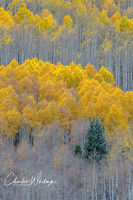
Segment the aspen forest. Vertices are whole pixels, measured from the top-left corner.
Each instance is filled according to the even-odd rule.
[[[12,0],[0,0],[0,200],[133,200],[133,0]]]

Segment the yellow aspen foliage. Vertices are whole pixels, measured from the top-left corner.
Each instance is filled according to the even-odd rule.
[[[127,157],[132,160],[132,156],[133,150],[132,151],[133,145],[133,138],[132,131],[129,129],[126,130],[120,130],[116,132],[113,136],[112,138],[112,135],[108,135],[108,140],[111,141],[112,145],[111,151],[109,157],[114,160],[118,158],[120,156],[119,153],[120,152],[122,152],[123,157],[125,153],[127,159]]]
[[[39,27],[43,32],[50,31],[54,30],[57,24],[56,20],[54,20],[53,15],[47,10],[43,10],[41,14],[41,18],[39,23]]]
[[[44,110],[42,109],[46,108],[47,104],[48,106],[48,101],[46,99],[42,99],[41,102],[40,100],[36,106],[37,106],[37,111],[40,110]]]
[[[85,79],[87,79],[87,75],[88,74],[84,73],[84,71],[80,65],[79,65],[75,67],[72,72],[73,80],[73,85],[75,88],[79,86],[80,82]]]
[[[12,26],[13,28],[14,22],[12,16],[12,14],[10,12],[6,11],[2,8],[0,8],[0,27],[4,29],[8,29],[7,30],[11,28]]]
[[[109,90],[110,94],[110,95],[113,101],[116,102],[120,103],[120,101],[122,103],[123,102],[122,99],[124,98],[125,100],[125,93],[118,87],[114,87],[116,88],[110,88],[110,92]],[[121,105],[122,104],[120,104],[120,105]]]
[[[112,45],[111,40],[108,40],[106,36],[105,37],[105,38],[103,42],[100,46],[103,50],[105,54],[111,49]]]
[[[111,20],[113,23],[117,20],[120,20],[121,18],[121,14],[118,12],[116,12],[113,16],[112,14]]]
[[[9,137],[13,138],[12,137],[15,135],[13,134],[17,134],[19,131],[20,126],[21,122],[21,114],[15,109],[11,110],[10,110],[5,113],[5,118],[7,121],[8,125]]]
[[[74,8],[75,13],[74,11],[74,15],[75,19],[77,16],[81,17],[85,15],[86,13],[86,8],[84,4],[83,4],[81,0],[74,0],[72,7],[73,10]]]
[[[114,20],[114,26],[116,31],[120,32],[120,20],[118,18],[115,22]]]
[[[93,101],[89,100],[89,97],[88,100],[85,105],[84,103],[82,106],[82,116],[90,120],[92,120],[95,116],[96,118],[96,110],[95,103]]]
[[[42,99],[53,100],[58,101],[58,100],[60,96],[64,91],[65,86],[66,86],[63,81],[59,80],[61,81],[57,81],[49,82],[51,81],[46,81],[40,89],[39,99],[42,100]]]
[[[73,79],[73,78],[70,67],[69,66],[63,67],[64,66],[57,68],[54,72],[54,73],[56,80],[62,80],[63,79],[65,83],[67,83],[68,88],[71,87]]]
[[[7,68],[10,67],[12,68],[10,69],[14,69],[20,64],[15,60],[17,59],[13,59],[9,64],[7,67]]]
[[[12,78],[16,79],[16,74],[12,68],[12,66],[10,65],[6,68],[5,68],[4,72],[0,75],[3,75],[5,77],[6,81],[7,83],[9,78],[10,79]]]
[[[8,7],[11,12],[14,13],[17,11],[18,11],[19,8],[22,3],[26,3],[26,0],[13,0],[9,5]]]
[[[102,82],[102,78],[103,78],[104,81],[108,83],[111,83],[113,86],[115,83],[114,78],[112,74],[111,75],[111,71],[110,73],[106,68],[102,66],[100,69],[100,70],[97,74],[102,76],[102,77],[101,79],[100,77],[100,82]]]
[[[1,117],[0,118],[0,134],[5,136],[10,137],[8,136],[13,134],[10,134],[9,130],[8,123],[4,115],[4,113],[0,112]]]
[[[96,108],[96,115],[98,116],[104,121],[110,109],[111,104],[112,106],[111,102],[112,104],[112,99],[111,99],[109,94],[104,90],[101,89],[100,93],[97,95],[95,106]]]
[[[115,133],[116,132],[120,129],[120,130],[123,129],[121,130],[128,128],[127,125],[127,117],[124,112],[121,106],[115,105],[115,104],[111,106],[107,115],[104,121],[104,125],[106,130],[111,134]]]
[[[0,36],[1,34],[0,39],[0,44],[2,48],[2,45],[8,45],[11,41],[12,43],[13,39],[11,35],[11,30],[13,29],[14,23],[12,15],[10,12],[6,11],[2,8],[0,8]]]
[[[93,94],[93,92],[98,85],[99,87],[99,82],[97,80],[91,79],[93,80],[87,79],[82,81],[81,80],[79,87],[77,89],[80,96],[82,96],[87,92],[90,90]]]
[[[75,97],[73,97],[71,93],[63,93],[65,94],[61,95],[59,103],[59,106],[66,106],[70,113],[70,120],[74,120],[78,119],[81,115],[81,108],[79,104],[77,102]]]
[[[37,100],[39,96],[40,85],[38,81],[34,76],[28,76],[30,77],[26,77],[20,80],[18,85],[19,89],[19,94],[23,94],[26,93],[30,95],[33,95]]]
[[[9,106],[13,106],[18,107],[18,105],[19,101],[18,96],[15,92],[12,86],[11,86],[4,88],[0,89],[0,102],[2,105],[7,102],[8,102],[8,99],[11,104],[9,104]]]
[[[49,33],[54,30],[57,25],[57,23],[55,19],[54,19],[52,14],[47,10],[43,10],[41,14],[42,15],[35,14],[35,15],[29,10],[27,8],[25,3],[21,3],[19,7],[19,9],[15,16],[13,18],[17,26],[18,25],[23,26],[24,29],[31,30],[28,28],[34,28],[35,34],[40,34],[40,32],[44,33],[49,32]]]
[[[94,79],[98,81],[100,82],[98,83],[102,83],[104,80],[103,76],[99,73],[97,73],[96,75],[95,73]]]
[[[69,131],[71,127],[70,114],[71,116],[70,111],[67,106],[63,106],[61,107],[60,108],[59,123],[58,121],[60,128],[61,126],[61,129],[63,132],[68,134],[69,133],[71,132]]]
[[[121,132],[123,133],[122,136],[123,136],[122,139],[121,143],[123,148],[123,149],[128,148],[129,148],[129,149],[133,147],[133,135],[131,130],[129,129],[128,128],[125,132]]]
[[[124,108],[127,112],[129,117],[129,121],[130,119],[132,122],[133,118],[133,92],[131,91],[127,91],[129,92],[125,92],[127,93],[121,97],[122,101],[122,104]]]
[[[22,79],[21,80],[19,83],[19,94],[25,93],[30,94],[31,94],[31,87],[32,81],[28,78],[30,77],[26,77]]]
[[[41,122],[42,125],[48,124],[52,122],[53,120],[57,120],[59,117],[59,108],[57,104],[53,101],[51,102],[47,102],[49,103],[45,104],[45,108],[44,106],[43,108],[38,110],[37,114],[37,118],[39,122]]]
[[[14,17],[14,21],[18,24],[24,24],[30,22],[33,17],[33,13],[29,11],[26,7],[26,4],[24,3],[23,2],[20,6],[19,10],[18,11]]]
[[[110,23],[110,19],[107,15],[107,11],[103,9],[99,16],[100,21],[104,24],[106,24]]]
[[[123,32],[128,31],[130,26],[130,24],[128,18],[125,16],[121,18],[120,23],[120,31]]]
[[[94,66],[88,63],[85,67],[85,71],[87,72],[87,76],[91,79],[94,78],[94,77],[97,72],[97,71]]]
[[[68,15],[64,17],[63,24],[69,27],[70,28],[71,28],[73,23],[72,18]]]
[[[24,122],[24,124],[29,126],[30,128],[34,128],[36,126],[37,118],[37,114],[36,107],[31,107],[31,105],[27,105],[22,111],[22,115]]]
[[[107,11],[109,17],[110,16],[117,10],[117,7],[114,1],[112,0],[107,0],[105,1],[103,6],[106,11]]]
[[[21,113],[23,109],[28,105],[29,105],[33,107],[37,106],[36,105],[36,101],[35,101],[33,96],[29,96],[26,94],[22,94],[19,99],[19,109]]]

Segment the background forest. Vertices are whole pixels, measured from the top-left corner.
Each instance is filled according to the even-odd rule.
[[[98,69],[102,66],[109,67],[110,71],[114,74],[116,85],[119,85],[124,91],[133,90],[133,58],[132,54],[133,50],[133,11],[132,13],[133,4],[132,0],[102,0],[98,1],[84,0],[19,0],[0,0],[0,7],[0,64],[8,65],[11,60],[15,58],[19,63],[23,63],[27,59],[36,57],[45,61],[48,61],[54,64],[60,62],[65,65],[71,63],[73,60],[76,64],[80,63],[84,68],[88,62],[94,65]]]
[[[102,0],[98,1],[84,0],[0,0],[0,200],[92,200],[133,200],[133,79],[133,2],[129,0]],[[14,172],[18,179],[36,177],[41,171],[42,175],[42,179],[53,180],[57,183],[50,186],[42,184],[28,186],[4,185],[4,180],[10,172]]]

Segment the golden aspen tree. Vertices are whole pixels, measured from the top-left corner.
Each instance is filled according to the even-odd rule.
[[[21,114],[15,109],[11,110],[10,110],[5,113],[5,119],[7,120],[8,126],[9,130],[8,128],[9,133],[9,137],[11,137],[11,139],[14,138],[15,134],[18,134],[19,133],[19,129],[21,124]]]
[[[103,8],[104,6],[104,8],[107,12],[109,17],[113,15],[112,14],[116,11],[117,11],[117,7],[113,0],[106,0],[104,3]]]
[[[106,24],[110,23],[110,19],[107,15],[107,11],[103,9],[99,16],[100,21],[104,24]]]
[[[63,20],[63,25],[64,25],[66,29],[68,29],[69,32],[71,32],[72,28],[73,22],[72,18],[68,15],[66,15]]]
[[[127,125],[127,117],[124,112],[121,106],[115,105],[115,104],[111,106],[109,110],[109,114],[108,112],[107,116],[104,121],[104,125],[106,130],[111,134],[113,134],[119,130],[128,128]]]
[[[13,41],[13,39],[11,35],[11,30],[12,30],[14,25],[14,21],[11,13],[7,11],[6,11],[2,8],[0,8],[0,35],[1,33],[0,42],[1,46],[6,45],[7,45]]]
[[[121,18],[121,14],[118,12],[116,12],[116,13],[112,15],[111,20],[113,23],[117,20],[120,20]]]
[[[115,83],[114,78],[112,74],[110,74],[112,73],[108,71],[105,67],[101,67],[99,73],[98,71],[98,75],[101,75],[104,81],[108,83],[111,83],[113,86]]]
[[[90,79],[94,78],[94,77],[97,72],[97,71],[94,66],[89,63],[85,66],[85,71],[86,71],[88,76]]]
[[[54,19],[52,14],[47,10],[43,10],[41,14],[41,18],[39,24],[39,28],[44,32],[49,32],[49,33],[55,29],[56,25],[57,24],[55,19]]]

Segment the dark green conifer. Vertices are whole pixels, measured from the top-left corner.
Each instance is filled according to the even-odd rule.
[[[99,122],[98,118],[94,118],[91,122],[86,135],[85,138],[84,147],[83,158],[95,161],[98,161],[102,159],[107,154],[106,143],[104,135],[104,131],[102,123]]]

